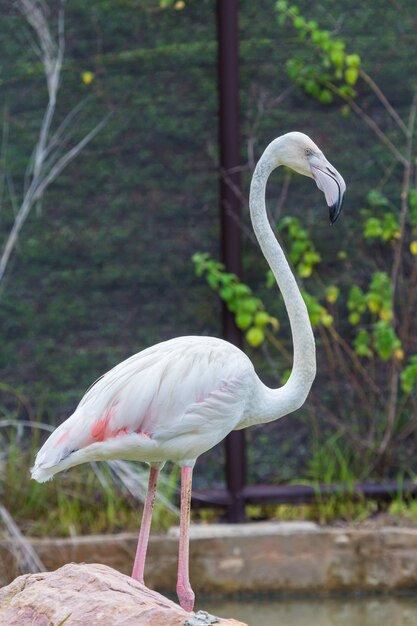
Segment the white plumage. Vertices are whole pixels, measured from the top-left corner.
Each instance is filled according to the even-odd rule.
[[[97,381],[83,397],[74,413],[54,431],[38,454],[32,476],[40,482],[50,479],[56,473],[85,461],[122,458],[132,460],[162,463],[169,459],[181,465],[193,463],[198,456],[219,442],[245,418],[254,385],[257,378],[252,363],[244,353],[227,342],[217,338],[188,336],[162,342],[134,355],[116,366]]]
[[[196,458],[219,442],[232,430],[277,419],[299,408],[307,397],[316,372],[314,338],[305,305],[284,254],[275,238],[267,217],[265,203],[266,182],[273,169],[283,164],[306,176],[312,177],[323,192],[330,207],[330,219],[333,223],[339,215],[346,186],[341,176],[330,164],[315,144],[304,133],[292,132],[276,139],[267,147],[256,168],[252,179],[249,203],[253,227],[263,253],[273,272],[284,299],[290,321],[294,345],[294,362],[291,376],[285,385],[278,389],[270,389],[261,382],[247,356],[234,346],[222,340],[208,337],[181,337],[155,345],[127,359],[108,372],[89,389],[72,415],[54,431],[38,453],[31,476],[40,482],[50,479],[58,472],[83,462],[118,458],[148,462],[150,466],[149,483],[132,576],[142,581],[153,505],[159,472],[165,461],[172,460],[181,466],[181,508],[179,558],[177,590],[181,605],[187,610],[192,611],[194,600],[188,573],[188,535],[192,472]]]

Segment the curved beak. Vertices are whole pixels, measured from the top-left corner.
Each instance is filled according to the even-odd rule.
[[[309,162],[311,170],[311,174],[316,183],[318,188],[324,193],[329,209],[329,216],[331,224],[335,222],[340,214],[346,189],[346,185],[344,179],[338,172],[327,160],[322,154],[318,155],[313,155],[309,158]]]

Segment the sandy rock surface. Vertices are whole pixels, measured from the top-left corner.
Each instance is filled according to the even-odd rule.
[[[186,626],[187,620],[199,626],[199,620],[183,610],[180,606],[156,592],[152,591],[129,577],[101,564],[77,564],[71,563],[51,572],[23,575],[17,578],[9,585],[0,589],[0,626],[86,626],[90,625],[109,626]],[[220,619],[215,623],[219,626],[247,626],[235,619]]]

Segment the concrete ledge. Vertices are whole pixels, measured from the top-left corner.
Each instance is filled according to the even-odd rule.
[[[352,527],[341,528],[323,527],[307,522],[262,522],[242,525],[204,525],[192,527],[190,547],[190,575],[196,594],[268,593],[291,593],[353,591],[383,591],[417,588],[417,528],[385,527],[378,528]],[[130,574],[138,535],[130,534],[96,536],[67,539],[31,539],[30,542],[50,571],[70,562],[104,563],[123,573]],[[167,535],[151,537],[146,572],[146,583],[150,588],[165,592],[175,590],[178,542],[176,529],[172,529]],[[10,543],[3,541],[0,545],[0,585],[8,584],[18,573],[12,556]]]

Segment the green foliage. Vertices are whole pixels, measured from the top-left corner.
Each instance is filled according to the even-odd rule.
[[[328,303],[333,304],[337,301],[338,298],[340,293],[340,289],[335,285],[330,285],[326,287],[324,291],[326,300]]]
[[[394,329],[390,323],[384,320],[380,320],[375,323],[373,330],[373,341],[375,350],[382,361],[387,361],[395,355],[395,351],[401,348],[401,343],[396,334]]]
[[[279,323],[277,318],[270,315],[264,310],[264,306],[261,300],[253,296],[252,290],[248,286],[241,282],[235,274],[224,271],[224,265],[210,258],[209,253],[195,253],[192,258],[197,276],[205,276],[208,283],[213,290],[217,291],[220,297],[226,304],[228,310],[234,313],[236,325],[245,332],[246,339],[253,348],[261,345],[265,339],[265,328],[268,324],[276,331],[279,327]]]
[[[297,217],[287,216],[280,220],[278,226],[278,230],[282,232],[286,232],[288,235],[289,248],[288,253],[290,259],[295,266],[298,274],[301,278],[308,278],[312,273],[315,266],[321,261],[321,257],[310,238],[307,229],[301,227],[300,221]]]
[[[367,197],[367,201],[371,207],[375,208],[376,207],[387,207],[389,203],[385,195],[379,190],[374,190],[368,191]]]
[[[367,195],[367,207],[361,211],[366,218],[363,224],[363,237],[371,242],[379,241],[383,243],[394,242],[400,237],[400,226],[398,216],[394,210],[389,208],[389,200],[378,190],[371,190]]]
[[[382,219],[380,218],[369,218],[364,222],[363,231],[365,239],[379,239],[384,242],[399,238],[399,224],[397,218],[391,213],[385,213]]]
[[[388,514],[392,516],[396,516],[401,518],[407,522],[413,524],[417,524],[417,501],[413,499],[409,500],[404,498],[400,489],[397,496],[390,504],[388,508]]]
[[[259,347],[266,339],[265,328],[269,325],[275,330],[279,329],[279,320],[265,311],[264,303],[258,298],[254,296],[251,289],[240,281],[236,275],[224,271],[224,265],[210,258],[207,253],[195,253],[192,258],[197,276],[205,276],[210,287],[218,293],[220,297],[226,304],[229,310],[235,314],[235,321],[238,328],[245,331],[245,336],[249,344],[253,347]],[[280,223],[279,228],[283,231],[288,230],[291,243],[290,257],[296,265],[300,277],[306,277],[305,266],[312,270],[314,265],[320,261],[320,256],[316,251],[310,239],[306,230],[299,227],[299,220],[292,218],[284,218]],[[315,296],[303,290],[302,294],[313,327],[320,325],[330,327],[333,322],[333,317]],[[334,285],[326,295],[326,299],[330,298],[330,302],[337,298],[338,290]],[[267,274],[267,285],[272,288],[275,284],[275,280],[270,269]],[[310,276],[312,272],[308,272],[306,276]],[[285,378],[280,381],[285,382]]]
[[[407,364],[401,373],[401,382],[404,393],[409,394],[417,390],[417,355],[415,354],[410,356]]]
[[[366,296],[365,294],[359,285],[354,284],[350,287],[347,305],[350,312],[349,317],[349,321],[353,326],[359,323],[361,319],[361,315],[366,311]]]
[[[368,309],[373,313],[378,313],[380,317],[383,321],[389,321],[392,317],[392,296],[393,298],[390,276],[385,272],[378,271],[372,275],[368,293],[366,294],[366,298]]]
[[[330,327],[333,323],[333,318],[326,308],[320,304],[318,298],[310,294],[303,290],[302,292],[303,298],[306,304],[310,319],[313,328],[317,326],[322,325],[325,327]]]
[[[350,522],[357,522],[363,520],[376,510],[376,504],[357,497],[354,493],[354,486],[361,474],[360,468],[356,465],[358,460],[354,451],[348,448],[339,434],[328,438],[324,443],[315,441],[312,454],[309,460],[307,472],[307,479],[316,489],[316,502],[313,506],[314,516],[322,523],[328,523],[336,519],[344,519]],[[331,486],[334,490],[330,495],[323,494],[323,487]]]
[[[369,332],[364,328],[360,328],[358,331],[356,336],[353,342],[353,346],[357,354],[361,357],[372,357],[373,353],[371,349],[371,338]]]
[[[297,32],[300,43],[309,45],[317,54],[316,62],[312,63],[310,55],[309,61],[293,58],[289,59],[286,66],[288,74],[292,81],[302,86],[305,92],[316,99],[322,104],[327,105],[333,103],[333,93],[336,92],[343,96],[355,97],[356,93],[353,88],[359,77],[361,62],[360,56],[356,53],[350,54],[346,53],[346,45],[344,41],[327,30],[320,29],[316,20],[307,20],[301,15],[298,7],[284,0],[278,0],[275,6],[278,13],[278,24],[283,27],[287,21],[291,22]]]
[[[285,235],[285,246],[288,251],[288,255],[290,260],[294,266],[296,272],[301,279],[307,279],[311,277],[315,268],[321,261],[321,257],[309,235],[308,230],[302,227],[299,219],[292,216],[286,216],[279,221],[277,229]],[[311,323],[313,327],[320,325],[327,327],[331,326],[333,322],[333,317],[326,308],[320,303],[319,298],[303,289],[302,294],[307,308]],[[338,288],[334,284],[325,290],[325,298],[328,303],[334,303],[337,299],[339,292]],[[275,286],[275,279],[270,269],[267,274],[267,286],[271,288]]]
[[[393,324],[392,295],[391,281],[386,272],[375,272],[372,276],[368,291],[364,292],[358,285],[353,285],[350,289],[348,303],[349,313],[349,322],[356,327],[361,323],[366,323],[366,327],[359,327],[352,345],[359,357],[373,357],[373,349],[382,361],[386,361],[393,357],[400,355],[401,343],[396,334]],[[371,320],[362,320],[367,311],[371,314]]]

